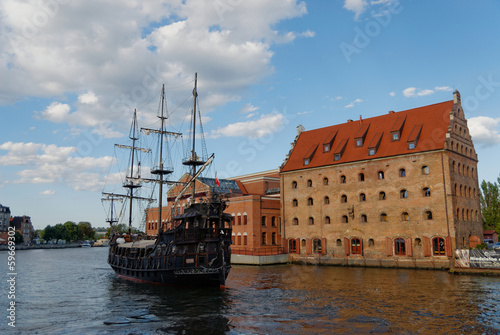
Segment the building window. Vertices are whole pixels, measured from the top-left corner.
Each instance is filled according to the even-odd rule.
[[[383,213],[380,215],[380,222],[387,222],[387,214]]]
[[[357,254],[361,255],[362,253],[362,249],[361,240],[358,238],[354,238],[352,239],[351,240],[351,254]]]
[[[342,243],[341,239],[337,239],[336,241],[336,245],[339,247],[343,246],[342,245]]]
[[[328,185],[329,183],[329,181],[327,177],[326,177],[324,178],[323,179],[323,185]]]
[[[276,234],[274,231],[271,236],[272,236],[271,239],[271,243],[272,245],[276,245]]]
[[[266,232],[263,232],[261,236],[262,236],[262,245],[266,245],[267,243],[267,239]]]
[[[295,239],[290,239],[288,243],[289,247],[289,252],[292,253],[296,253],[297,251],[297,244]]]
[[[308,159],[310,158],[305,158],[303,161],[303,165],[307,166],[308,165],[309,165],[310,160]]]
[[[373,247],[374,245],[374,240],[373,239],[369,239],[369,247]]]
[[[426,175],[429,174],[429,167],[427,166],[422,166],[422,174]]]
[[[313,204],[313,198],[308,198],[307,202],[308,204],[308,206],[312,206]]]
[[[379,200],[386,200],[386,196],[385,192],[381,191],[380,193],[379,191]]]
[[[297,189],[297,183],[298,182],[294,181],[292,183],[292,189]]]
[[[324,224],[330,224],[331,220],[330,222],[330,217],[328,216],[327,215],[324,219]]]
[[[322,253],[322,249],[321,240],[319,239],[314,239],[313,242],[313,252],[318,254]]]
[[[426,197],[430,197],[431,193],[430,188],[426,187],[424,188],[423,189],[423,196]]]
[[[376,151],[375,149],[369,149],[369,156],[371,156],[375,155]]]
[[[360,173],[358,176],[358,180],[361,181],[365,181],[365,177],[363,173]]]
[[[437,237],[433,239],[433,254],[436,255],[445,255],[445,242],[443,238]]]
[[[297,218],[293,218],[292,223],[292,225],[298,225],[299,223],[298,219]]]
[[[264,227],[266,226],[266,216],[262,216],[261,220],[263,228]]]
[[[276,227],[276,218],[274,215],[272,218],[272,225],[271,223],[272,227]]]
[[[314,225],[314,218],[313,217],[309,217],[308,222],[309,225]]]
[[[409,221],[409,214],[407,212],[403,212],[401,216],[402,221]]]
[[[366,223],[367,221],[367,216],[364,214],[363,213],[360,217],[361,223]]]
[[[404,199],[408,198],[408,194],[407,190],[404,189],[400,191],[400,198]]]
[[[404,255],[406,254],[405,247],[405,240],[402,238],[396,238],[394,241],[395,255]]]
[[[398,141],[399,139],[399,134],[398,132],[394,132],[393,134],[392,132],[392,141]]]
[[[241,235],[238,235],[237,238],[237,245],[241,245],[242,244]]]
[[[409,142],[408,145],[408,149],[411,150],[415,149],[416,145],[415,142]]]
[[[247,216],[248,215],[244,214],[243,219],[243,225],[247,225]]]
[[[355,140],[355,147],[361,147],[363,144],[363,139],[359,138]]]
[[[399,169],[399,176],[402,177],[406,177],[406,170],[404,168],[400,168],[402,169]]]
[[[340,202],[342,203],[346,203],[347,201],[347,195],[343,194],[342,195],[340,198]]]
[[[379,171],[378,174],[378,178],[379,180],[383,180],[384,178],[384,172],[383,171]]]
[[[330,203],[329,198],[328,196],[325,196],[324,200],[324,204],[329,204]]]
[[[312,187],[312,180],[308,180],[307,183],[307,187]]]
[[[348,217],[345,215],[343,215],[342,218],[342,223],[348,223]]]
[[[247,235],[244,235],[243,238],[243,244],[246,245],[247,245]]]
[[[426,211],[424,216],[426,220],[431,220],[433,219],[432,212],[430,211]]]
[[[340,178],[340,183],[346,183],[346,176],[345,175],[341,175]]]
[[[366,201],[366,195],[363,193],[362,192],[359,196],[359,201],[362,202]]]
[[[330,151],[330,144],[324,144],[323,147],[323,152],[325,152],[325,153]]]

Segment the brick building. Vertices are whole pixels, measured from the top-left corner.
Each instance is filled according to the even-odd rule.
[[[233,215],[232,253],[257,256],[264,255],[273,255],[282,253],[280,229],[280,202],[279,189],[280,181],[277,169],[228,179],[221,179],[218,186],[214,178],[197,178],[195,194],[195,200],[200,201],[211,196],[213,192],[217,192],[228,198],[228,207],[225,212]],[[167,193],[169,206],[162,207],[162,222],[167,226],[171,220],[172,214],[177,215],[182,214],[192,199],[189,189],[175,205],[174,201],[184,185],[179,184],[171,188]],[[146,234],[155,235],[158,230],[158,208],[151,208],[146,211]],[[189,174],[185,174],[178,182],[184,183],[190,179]]]
[[[0,232],[7,232],[10,224],[11,216],[11,212],[9,207],[5,206],[4,206],[0,204]]]
[[[15,227],[15,230],[22,234],[24,243],[31,243],[34,237],[35,231],[32,224],[31,219],[29,216],[24,215],[22,216],[16,216],[12,218],[11,222],[11,226]]]
[[[480,210],[476,155],[462,107],[459,92],[455,91],[453,100],[399,112],[390,112],[384,115],[308,131],[299,126],[297,136],[280,170],[284,245],[293,261],[332,264],[354,264],[358,265],[449,268],[453,249],[472,247],[482,241],[482,222]]]

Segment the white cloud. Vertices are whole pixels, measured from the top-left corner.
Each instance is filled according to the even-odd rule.
[[[49,121],[57,123],[69,122],[71,108],[68,104],[64,104],[57,102],[52,102],[46,109],[39,114],[40,117]]]
[[[393,91],[388,94],[392,97],[394,97],[396,94],[396,92]]]
[[[442,86],[440,87],[436,87],[433,89],[418,89],[415,87],[409,87],[402,91],[404,96],[407,97],[425,96],[434,94],[434,93],[442,91],[452,91],[452,88],[451,88],[447,86]]]
[[[356,99],[352,102],[349,104],[344,107],[346,108],[352,108],[356,105],[361,103],[363,100],[358,98]]]
[[[53,190],[44,190],[46,191],[40,192],[41,195],[45,195],[49,196],[50,195],[54,195],[56,192]]]
[[[217,138],[222,136],[229,137],[240,137],[259,138],[274,133],[282,127],[285,118],[283,114],[273,113],[266,115],[262,115],[259,120],[244,122],[238,122],[212,131],[210,135],[211,138]]]
[[[253,104],[247,103],[240,109],[240,113],[244,113],[244,114],[253,112],[259,109],[260,108],[252,105]]]
[[[355,19],[357,20],[361,14],[365,11],[368,5],[367,1],[365,0],[345,0],[344,7],[346,9],[355,13]]]
[[[94,104],[98,102],[98,98],[97,97],[93,92],[89,91],[88,93],[82,94],[78,96],[78,101],[83,104]]]
[[[500,118],[495,119],[490,117],[483,116],[479,116],[468,119],[468,124],[469,130],[475,145],[479,145],[483,147],[489,147],[494,146],[500,144]]]
[[[14,183],[40,184],[45,183],[65,183],[76,190],[98,190],[102,189],[103,182],[101,174],[107,171],[112,161],[111,157],[107,156],[95,158],[93,157],[80,157],[76,155],[78,149],[74,147],[65,147],[36,143],[20,143],[6,142],[0,145],[0,149],[8,152],[4,155],[0,157],[0,166],[17,166],[21,168],[17,174],[20,178],[9,182]]]

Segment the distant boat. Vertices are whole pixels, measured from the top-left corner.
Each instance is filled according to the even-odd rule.
[[[89,241],[87,240],[85,241],[80,244],[80,247],[91,247],[91,245]]]
[[[207,157],[199,157],[195,151],[197,87],[195,74],[193,94],[194,100],[192,115],[192,149],[187,158],[181,163],[191,168],[191,178],[177,197],[175,203],[179,200],[188,188],[192,187],[191,203],[182,214],[172,217],[172,221],[165,225],[162,220],[163,197],[163,184],[180,184],[168,181],[164,178],[173,172],[173,167],[164,167],[163,144],[165,136],[179,136],[183,134],[165,131],[165,91],[162,87],[160,114],[159,118],[161,123],[158,129],[141,129],[147,134],[159,135],[159,149],[157,165],[150,170],[155,179],[142,179],[136,171],[141,163],[136,161],[136,151],[146,152],[149,150],[137,147],[138,135],[135,111],[130,132],[131,146],[117,145],[118,147],[130,150],[130,165],[127,178],[123,186],[127,190],[127,194],[103,193],[103,200],[111,200],[111,217],[108,221],[113,229],[118,221],[113,218],[113,200],[129,199],[129,234],[121,234],[114,230],[110,240],[108,262],[118,276],[132,281],[165,284],[199,286],[224,286],[231,267],[230,259],[231,255],[232,215],[223,212],[228,205],[217,192],[209,199],[195,203],[195,181],[202,171],[212,162],[214,155]],[[142,186],[142,182],[153,182],[158,184],[158,231],[156,237],[131,235],[133,202],[153,199],[139,197],[133,192]]]
[[[105,238],[101,239],[100,239],[96,241],[93,245],[93,247],[105,247],[109,246],[109,239]]]

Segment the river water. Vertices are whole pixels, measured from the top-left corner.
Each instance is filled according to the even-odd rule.
[[[78,248],[51,250],[20,250],[16,252],[15,299],[8,299],[8,283],[7,252],[0,252],[1,292],[0,334],[369,334],[500,334],[500,278],[462,275],[453,275],[440,271],[383,269],[286,265],[258,267],[246,266],[234,266],[227,282],[227,290],[180,288],[133,283],[117,278],[106,262],[108,248]],[[8,325],[7,308],[10,301],[15,301],[15,328]]]

